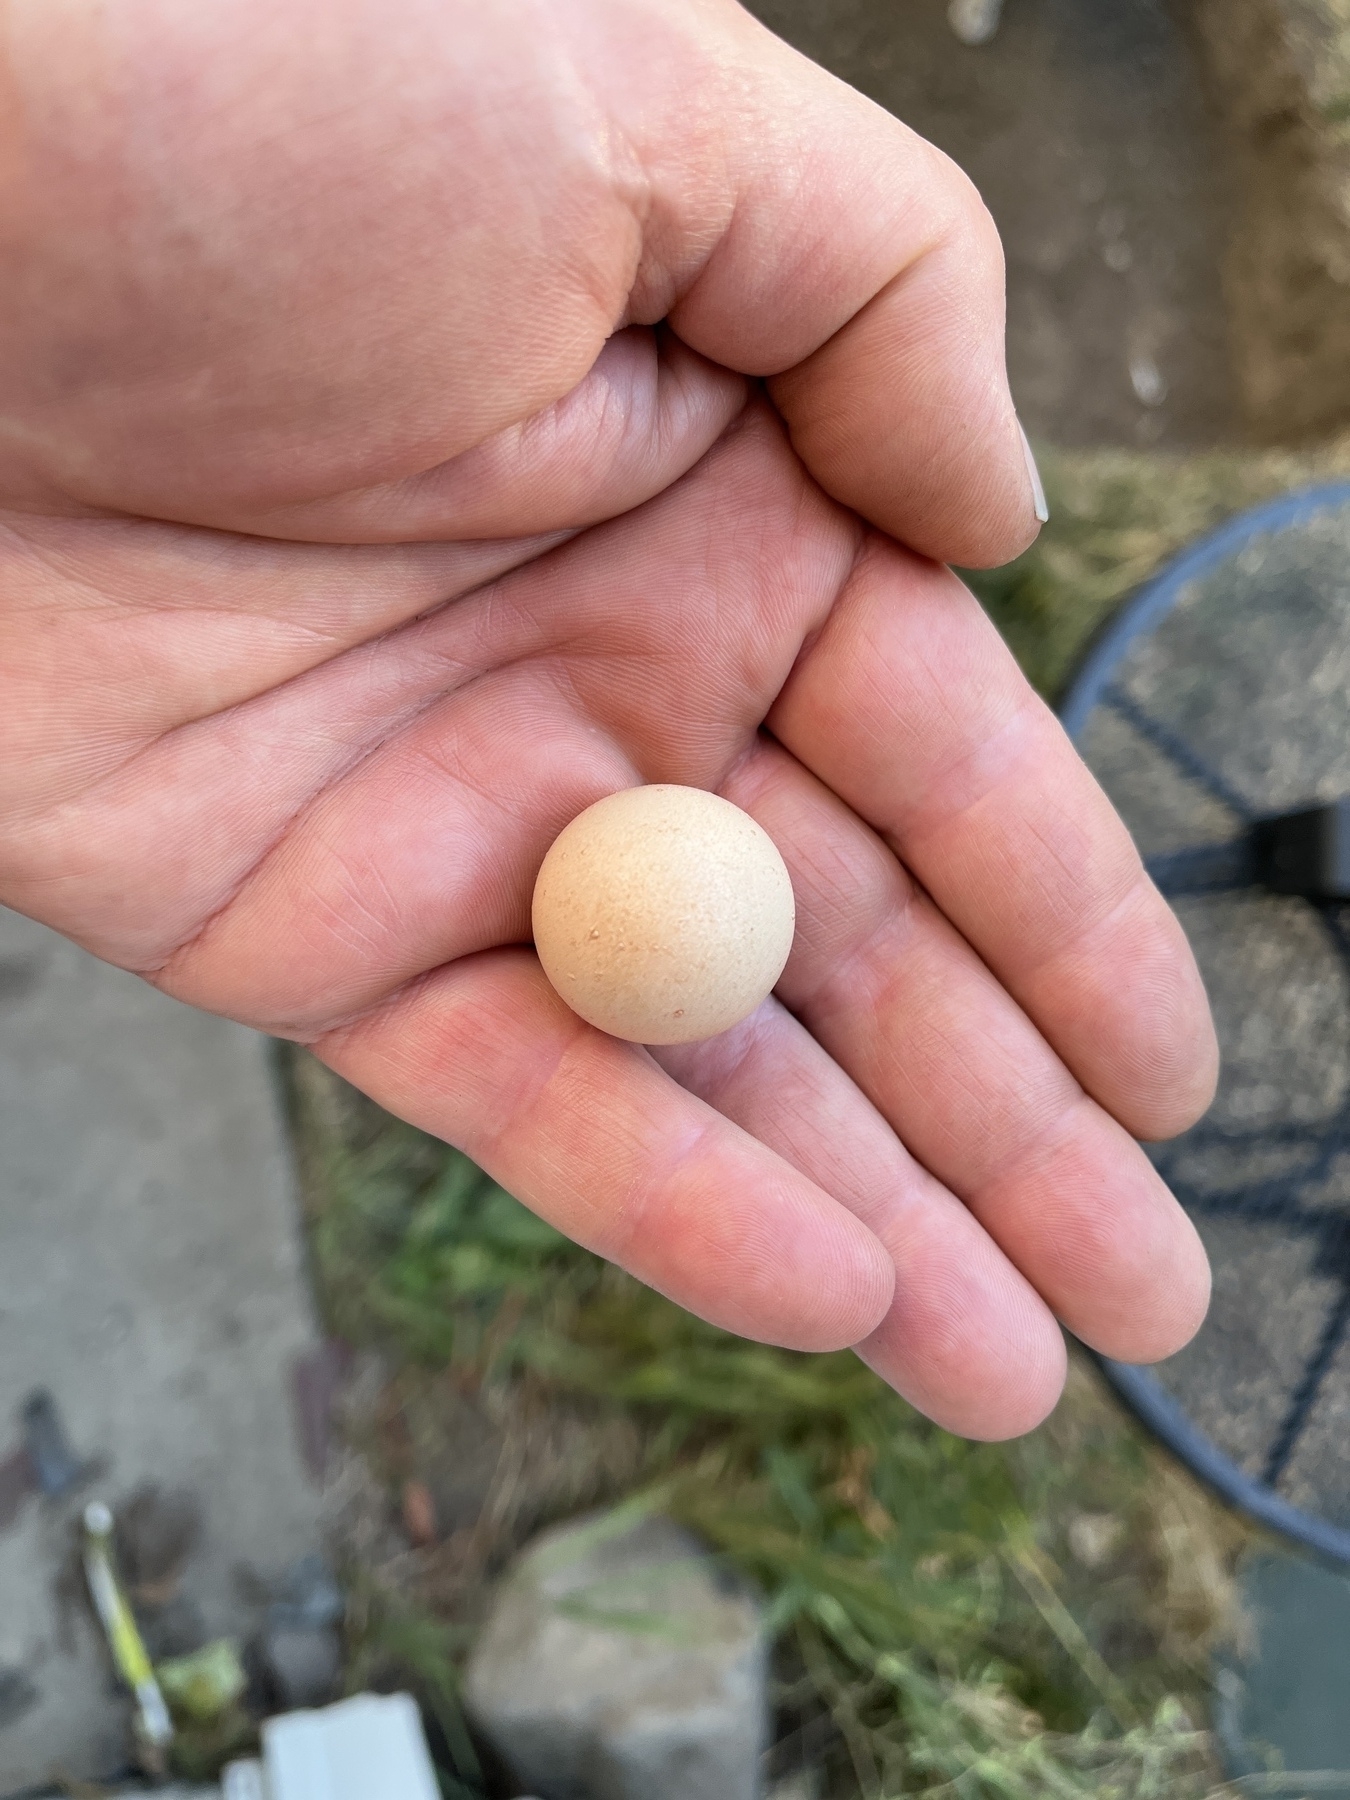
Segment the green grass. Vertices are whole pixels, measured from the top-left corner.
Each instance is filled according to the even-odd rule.
[[[586,1494],[664,1508],[691,1525],[765,1593],[778,1651],[780,1770],[820,1766],[832,1800],[896,1800],[903,1795],[1019,1800],[1051,1796],[1184,1800],[1219,1791],[1205,1722],[1211,1645],[1233,1627],[1229,1573],[1245,1533],[1142,1437],[1080,1360],[1053,1420],[1014,1446],[973,1446],[933,1428],[849,1355],[809,1357],[749,1344],[704,1325],[558,1236],[455,1152],[381,1114],[304,1056],[295,1057],[293,1085],[319,1287],[331,1330],[384,1356],[393,1410],[418,1394],[434,1414],[440,1380],[463,1392],[569,1409],[595,1432],[622,1420],[634,1445],[620,1469]],[[1315,454],[1172,458],[1117,452],[1041,454],[1053,519],[1036,546],[1009,568],[969,578],[1035,683],[1053,699],[1104,618],[1173,551],[1235,510],[1299,482],[1345,473],[1350,451],[1337,445]],[[516,1509],[517,1524],[466,1535],[448,1588],[432,1555],[423,1589],[354,1567],[354,1680],[390,1664],[411,1674],[442,1728],[446,1794],[470,1800],[484,1789],[457,1707],[457,1670],[485,1582],[528,1530],[578,1503],[541,1479],[535,1505]],[[524,1431],[518,1485],[530,1489],[533,1436]],[[392,1492],[410,1464],[387,1464]]]
[[[331,1327],[355,1344],[379,1348],[403,1378],[497,1391],[526,1383],[539,1395],[638,1420],[641,1444],[628,1492],[690,1524],[764,1591],[779,1652],[781,1763],[824,1760],[834,1796],[944,1794],[1006,1800],[1043,1795],[1204,1795],[1214,1780],[1202,1715],[1209,1642],[1226,1627],[1226,1568],[1240,1534],[1145,1443],[1080,1366],[1052,1424],[1015,1446],[980,1446],[951,1437],[922,1419],[849,1354],[809,1357],[744,1342],[703,1324],[550,1231],[455,1152],[383,1116],[305,1058],[296,1060],[299,1121],[307,1151],[315,1256]],[[388,1659],[412,1670],[447,1720],[456,1720],[453,1668],[468,1635],[366,1582],[358,1674]],[[1113,1542],[1088,1566],[1071,1548],[1085,1519]],[[448,1756],[459,1794],[480,1792],[463,1749]],[[484,1565],[513,1545],[484,1545]]]

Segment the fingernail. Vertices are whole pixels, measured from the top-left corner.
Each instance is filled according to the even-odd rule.
[[[1041,525],[1049,521],[1049,511],[1043,484],[1031,446],[1026,434],[1019,421],[1019,428],[1026,466],[1032,489],[1035,517]]]

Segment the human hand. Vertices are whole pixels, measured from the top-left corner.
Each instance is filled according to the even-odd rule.
[[[1064,1363],[1056,1317],[1111,1354],[1144,1361],[1176,1349],[1202,1316],[1208,1283],[1198,1239],[1128,1134],[1168,1135],[1199,1114],[1214,1083],[1214,1039],[1190,952],[1109,807],[961,584],[931,560],[1002,561],[1033,535],[1032,493],[1002,368],[1000,255],[971,188],[936,152],[723,3],[303,0],[209,10],[182,0],[18,0],[7,11],[0,214],[11,275],[0,298],[0,897],[186,1000],[303,1041],[389,1108],[458,1144],[561,1229],[728,1329],[810,1349],[848,1344],[942,1424],[982,1437],[1026,1430],[1055,1402]],[[655,1056],[590,1030],[556,1000],[528,947],[531,881],[552,836],[592,799],[635,780],[715,787],[765,824],[792,870],[800,929],[778,998],[725,1038]]]

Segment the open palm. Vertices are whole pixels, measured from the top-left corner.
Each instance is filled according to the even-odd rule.
[[[1109,807],[961,584],[931,557],[996,560],[1031,535],[1028,483],[1001,369],[997,247],[972,195],[936,154],[728,8],[595,0],[563,17],[517,0],[475,9],[351,0],[203,20],[186,0],[135,0],[111,22],[91,6],[78,96],[46,63],[42,4],[14,9],[29,137],[7,178],[5,219],[22,279],[0,303],[0,372],[12,397],[0,426],[0,897],[186,1000],[303,1041],[389,1108],[460,1145],[549,1221],[725,1327],[808,1349],[848,1344],[943,1424],[983,1436],[1026,1429],[1057,1395],[1064,1356],[1056,1318],[1111,1354],[1147,1360],[1184,1342],[1203,1311],[1207,1281],[1198,1241],[1131,1137],[1178,1130],[1206,1103],[1215,1059],[1203,994],[1183,939]],[[799,936],[774,1000],[724,1038],[655,1055],[594,1032],[553,996],[528,945],[532,881],[552,836],[594,798],[640,780],[713,787],[759,818],[789,863]]]

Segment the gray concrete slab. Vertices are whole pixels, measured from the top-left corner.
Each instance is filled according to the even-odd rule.
[[[202,1533],[182,1581],[178,1612],[200,1636],[247,1632],[254,1617],[239,1567],[274,1572],[318,1544],[319,1493],[304,1469],[293,1414],[293,1366],[316,1342],[286,1144],[265,1041],[252,1032],[181,1006],[24,919],[0,909],[0,1465],[18,1437],[17,1411],[33,1387],[51,1390],[79,1453],[106,1458],[106,1471],[82,1493],[60,1504],[28,1497],[0,1535],[0,1669],[22,1670],[34,1691],[0,1713],[0,1796],[50,1777],[105,1778],[126,1763],[126,1714],[89,1621],[60,1589],[81,1503],[95,1493],[115,1504],[145,1481],[191,1493],[201,1511]]]

